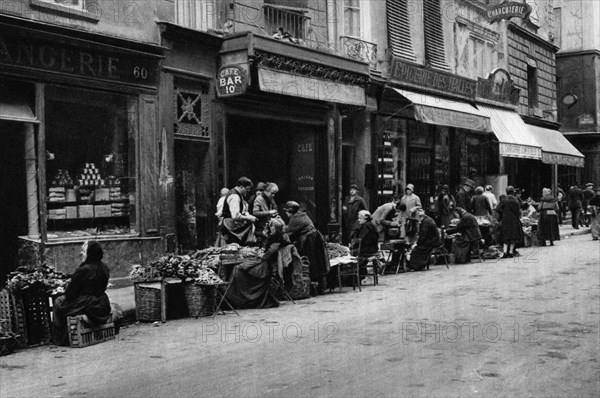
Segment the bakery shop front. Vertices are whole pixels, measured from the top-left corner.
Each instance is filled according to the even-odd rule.
[[[20,21],[19,25],[4,17],[0,22],[0,129],[2,204],[2,279],[19,265],[47,264],[65,272],[72,272],[79,262],[79,250],[82,242],[91,239],[101,240],[113,277],[125,277],[131,264],[162,251],[159,223],[157,188],[156,133],[158,70],[163,51],[159,47],[120,39],[112,39],[90,33]]]

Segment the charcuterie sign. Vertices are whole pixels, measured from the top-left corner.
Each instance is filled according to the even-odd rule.
[[[249,84],[248,64],[239,64],[237,65],[228,65],[220,68],[216,81],[217,95],[220,97],[229,97],[244,94]]]
[[[525,19],[529,16],[532,11],[532,7],[528,3],[507,1],[492,7],[488,8],[486,15],[489,23],[493,23],[498,20],[505,19],[509,19],[515,17]]]

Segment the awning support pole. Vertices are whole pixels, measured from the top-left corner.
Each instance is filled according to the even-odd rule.
[[[39,225],[37,187],[36,152],[34,127],[32,123],[24,123],[25,143],[25,160],[27,207],[28,221],[28,236],[31,238],[39,238]]]

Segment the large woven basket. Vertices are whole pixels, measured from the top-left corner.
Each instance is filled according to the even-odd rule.
[[[190,317],[209,316],[213,314],[216,308],[216,285],[204,285],[192,283],[185,283],[184,288],[187,308]]]
[[[154,283],[152,284],[137,282],[134,285],[136,312],[137,321],[145,321],[149,322],[161,320],[161,288],[160,284]]]

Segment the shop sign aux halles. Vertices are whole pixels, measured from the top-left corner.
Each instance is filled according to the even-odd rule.
[[[529,4],[521,2],[513,2],[507,1],[487,9],[486,16],[490,24],[498,20],[505,19],[509,19],[513,17],[517,17],[522,19],[526,19],[530,14],[532,12],[532,8]]]
[[[249,84],[248,64],[238,64],[236,65],[227,65],[220,68],[216,81],[217,95],[220,97],[226,97],[244,94]]]

